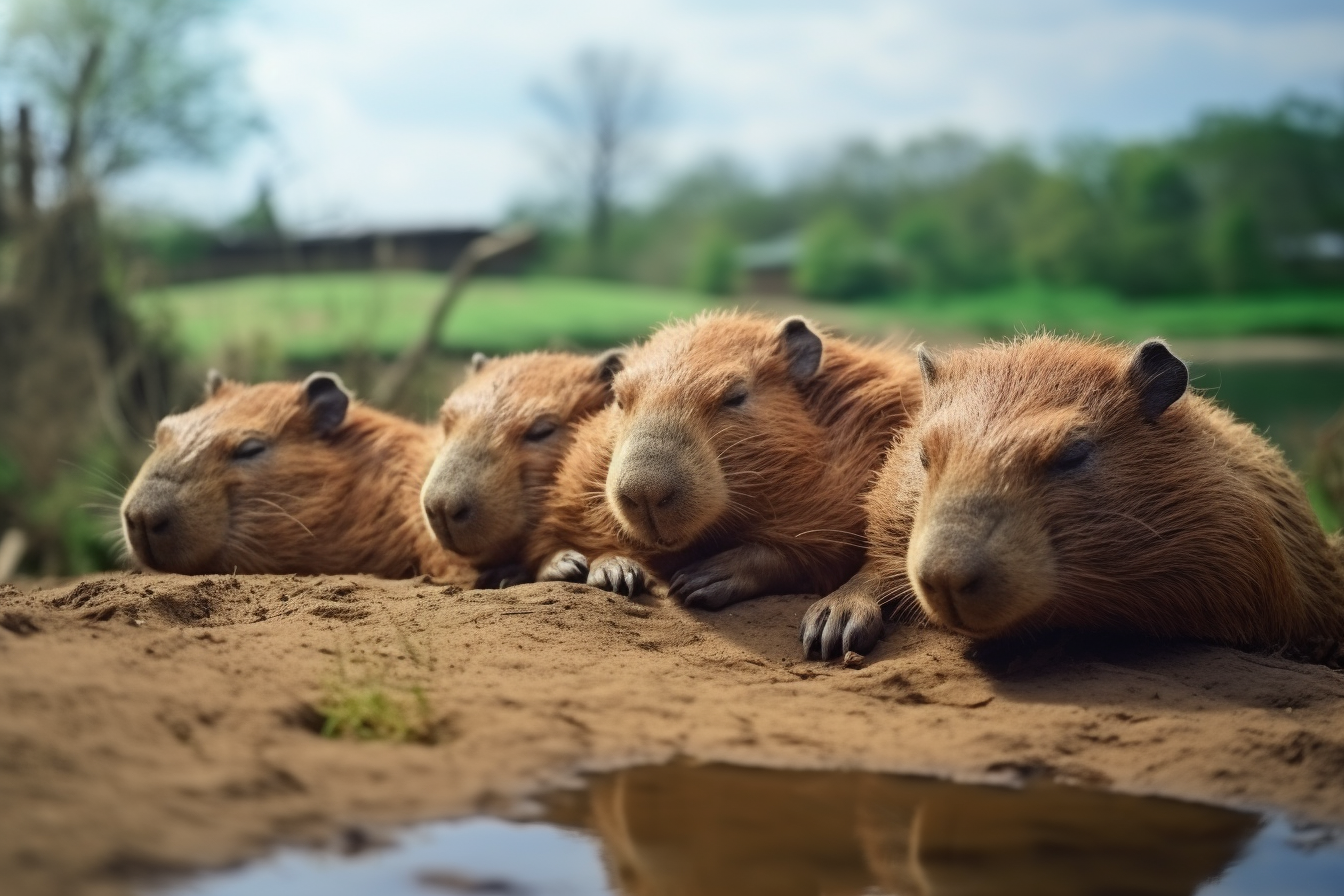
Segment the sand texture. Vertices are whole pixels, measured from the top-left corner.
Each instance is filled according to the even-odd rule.
[[[578,585],[535,585],[485,593],[424,581],[390,582],[364,578],[201,577],[117,574],[30,592],[0,586],[0,877],[8,894],[125,893],[160,875],[241,861],[279,842],[323,842],[351,825],[391,824],[496,809],[581,771],[682,758],[776,767],[910,772],[1007,783],[1032,777],[1258,809],[1276,808],[1305,819],[1344,824],[1344,673],[1319,666],[1199,644],[1065,640],[1037,648],[975,653],[958,637],[927,628],[895,628],[859,668],[802,661],[796,632],[810,596],[761,598],[718,613],[689,611],[664,598],[633,602]],[[320,710],[343,692],[362,687],[392,695],[414,709],[422,743],[322,738]]]

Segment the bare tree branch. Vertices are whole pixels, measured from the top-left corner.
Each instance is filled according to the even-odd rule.
[[[664,104],[663,82],[653,67],[633,54],[618,50],[591,48],[579,52],[561,77],[533,88],[533,99],[540,111],[550,119],[573,166],[583,200],[591,268],[597,273],[607,273],[614,212],[630,177],[639,144],[662,116]]]
[[[394,363],[377,382],[371,392],[370,401],[376,406],[389,407],[400,398],[409,382],[435,344],[444,321],[479,266],[489,260],[521,247],[535,239],[535,232],[529,227],[522,226],[477,237],[457,259],[449,273],[443,290],[434,305],[419,338],[405,349]]]

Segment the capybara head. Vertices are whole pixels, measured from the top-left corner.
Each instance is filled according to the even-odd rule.
[[[284,504],[312,499],[329,486],[329,439],[343,424],[351,399],[337,375],[317,372],[302,383],[273,382],[249,386],[227,381],[212,371],[206,386],[206,401],[190,411],[164,418],[157,427],[154,448],[122,500],[121,512],[124,535],[136,558],[146,566],[160,571],[190,574],[241,572],[299,572],[308,570],[280,567],[269,560],[276,557],[282,542],[303,542],[307,529]]]
[[[538,352],[492,359],[476,354],[467,379],[445,402],[439,414],[445,439],[423,487],[421,497],[425,516],[440,543],[480,566],[518,558],[524,541],[540,515],[543,498],[572,439],[574,425],[606,405],[610,395],[611,380],[622,364],[622,352],[610,351],[596,358],[566,353]]]
[[[719,314],[665,327],[654,334],[631,358],[614,383],[614,440],[605,486],[607,503],[624,533],[634,542],[659,551],[680,551],[716,529],[727,535],[737,511],[765,513],[769,495],[756,495],[792,453],[808,454],[822,438],[810,419],[800,388],[818,373],[822,363],[823,341],[801,317],[778,323],[747,315]]]
[[[1185,449],[1170,438],[1172,407],[1187,392],[1188,370],[1161,341],[1152,340],[1135,349],[1043,336],[956,353],[938,360],[920,349],[926,403],[919,422],[895,445],[869,502],[874,555],[905,556],[905,571],[917,600],[933,619],[966,635],[988,638],[1037,624],[1094,624],[1126,610],[1125,588],[1149,589],[1143,558],[1135,555],[1138,540],[1156,532],[1174,548],[1181,535],[1181,501],[1192,497],[1173,487]],[[883,514],[909,519],[885,527]],[[903,539],[908,531],[908,553],[889,541]]]

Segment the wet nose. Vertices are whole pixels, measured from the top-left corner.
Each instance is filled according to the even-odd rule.
[[[647,476],[626,477],[621,483],[617,491],[618,499],[626,511],[640,512],[650,517],[674,504],[679,496],[679,490],[670,476]]]
[[[984,553],[977,551],[957,551],[953,552],[939,552],[923,558],[916,572],[920,587],[927,595],[943,605],[955,608],[957,604],[974,598],[983,592],[989,577],[990,565]]]
[[[426,496],[424,503],[425,512],[440,540],[446,543],[452,542],[455,536],[461,536],[463,527],[472,523],[476,513],[475,503],[467,496],[445,494]]]
[[[127,526],[134,532],[143,536],[163,537],[169,535],[172,525],[172,515],[169,509],[161,506],[148,508],[128,508],[124,515]]]

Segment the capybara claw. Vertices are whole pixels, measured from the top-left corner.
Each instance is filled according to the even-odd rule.
[[[503,566],[486,569],[479,574],[474,587],[478,589],[494,589],[505,588],[528,583],[531,579],[526,567],[521,564],[509,564]]]
[[[807,657],[824,660],[837,659],[852,651],[859,654],[868,654],[883,636],[884,622],[880,605],[866,597],[836,593],[814,603],[805,614],[800,630],[800,637]]]
[[[646,585],[646,575],[642,567],[631,559],[619,556],[609,556],[598,561],[589,572],[587,579],[588,585],[629,597],[635,597]]]
[[[537,582],[553,581],[584,582],[589,580],[589,569],[587,560],[580,552],[573,550],[567,550],[556,553],[542,568],[537,575]]]

